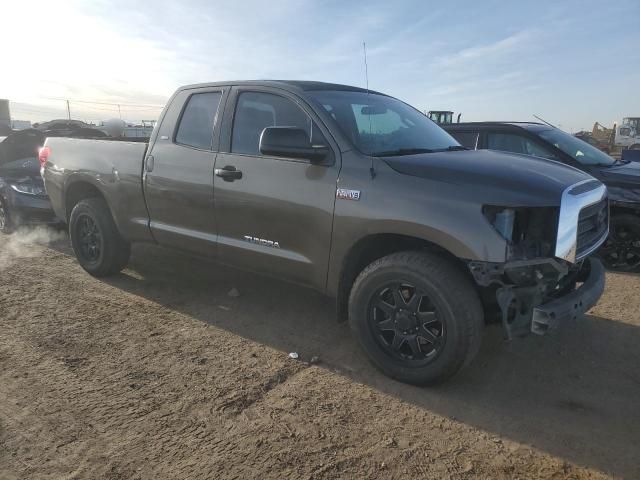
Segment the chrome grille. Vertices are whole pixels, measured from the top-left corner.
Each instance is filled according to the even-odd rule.
[[[573,185],[564,190],[561,201],[555,252],[556,257],[573,263],[590,254],[604,242],[608,233],[609,222],[608,215],[608,201],[606,187],[599,181],[591,179]]]
[[[576,250],[576,256],[580,257],[589,253],[601,240],[607,231],[609,222],[609,212],[607,199],[604,199],[597,203],[586,207],[581,210],[578,221],[578,226]]]

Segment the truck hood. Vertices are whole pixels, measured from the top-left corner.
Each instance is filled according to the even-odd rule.
[[[391,157],[384,157],[384,161],[394,170],[400,173],[439,182],[449,183],[458,187],[476,190],[483,197],[482,202],[505,205],[538,206],[558,206],[563,192],[569,185],[594,178],[579,170],[554,161],[525,155],[513,154],[489,150],[466,150]]]

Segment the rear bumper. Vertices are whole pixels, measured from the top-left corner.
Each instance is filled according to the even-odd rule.
[[[531,325],[531,332],[542,335],[554,328],[559,324],[579,317],[595,305],[603,294],[605,286],[605,271],[601,262],[597,259],[591,257],[584,261],[588,263],[589,272],[584,282],[580,287],[565,295],[549,302],[534,308]]]

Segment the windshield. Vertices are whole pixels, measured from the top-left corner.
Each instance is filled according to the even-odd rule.
[[[546,140],[560,150],[574,158],[575,160],[584,165],[612,165],[617,162],[605,153],[589,144],[581,140],[558,129],[553,129],[545,130],[538,132],[539,136]]]
[[[464,149],[456,140],[420,112],[399,100],[382,95],[363,92],[345,91],[313,91],[308,93],[312,100],[327,111],[347,138],[351,140],[359,151],[369,156],[382,156],[405,155],[460,149]]]

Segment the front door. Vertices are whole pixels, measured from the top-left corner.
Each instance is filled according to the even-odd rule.
[[[160,127],[156,141],[145,159],[144,186],[152,233],[158,244],[206,256],[215,256],[216,229],[213,204],[213,171],[216,147],[214,133],[217,115],[224,92],[219,89],[200,90],[184,90],[176,96]]]
[[[334,206],[339,166],[338,148],[327,140],[328,134],[311,109],[296,97],[275,89],[257,88],[235,88],[229,100],[229,119],[225,114],[225,131],[229,132],[226,145],[217,156],[215,165],[214,190],[218,232],[218,260],[240,267],[269,274],[321,289],[325,286],[331,239]],[[259,140],[263,129],[272,126],[292,126],[305,129],[314,144],[324,143],[332,147],[331,159],[318,166],[306,160],[264,156],[259,153]]]

